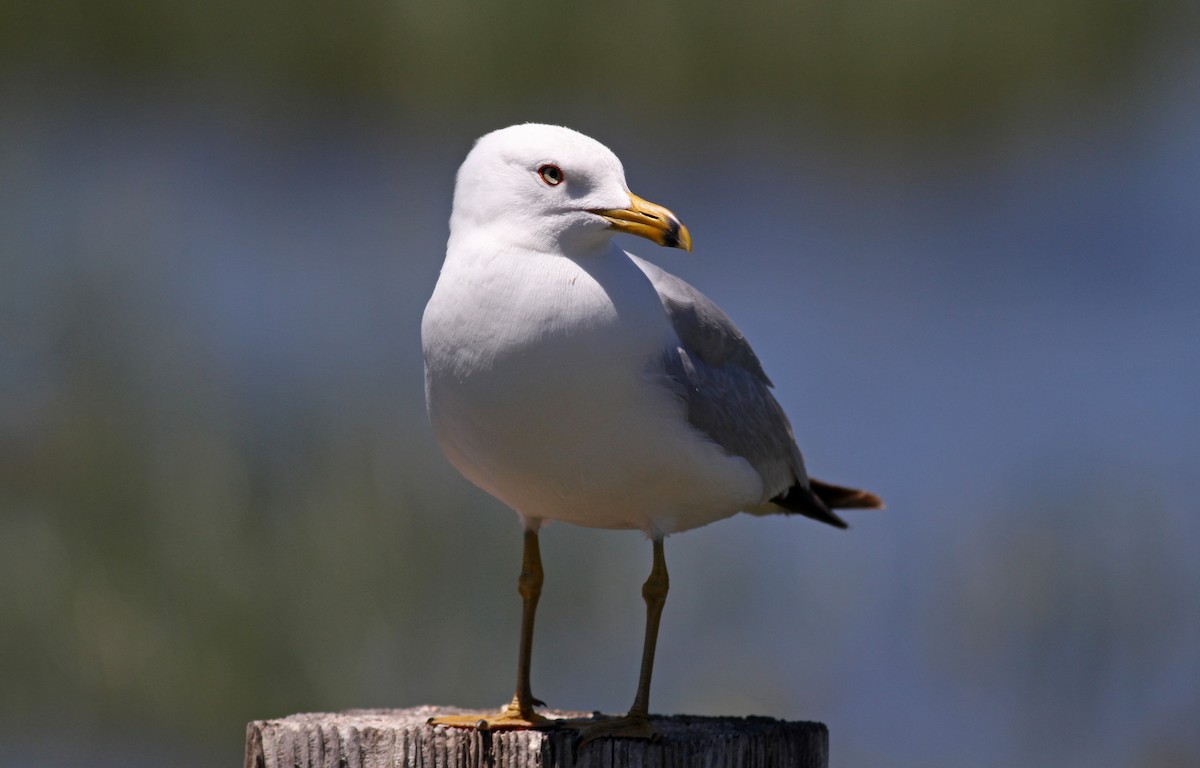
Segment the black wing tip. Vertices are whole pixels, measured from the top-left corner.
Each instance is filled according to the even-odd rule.
[[[789,513],[795,513],[840,529],[848,529],[848,525],[843,519],[831,511],[827,505],[805,484],[798,483],[770,501]]]
[[[848,529],[849,525],[841,517],[834,513],[831,509],[884,509],[884,502],[880,497],[870,492],[838,486],[810,479],[808,483],[798,483],[779,496],[775,497],[772,502],[786,511],[799,514],[840,529]]]
[[[832,526],[841,530],[848,530],[850,527],[847,522],[836,514],[830,513],[827,518],[813,518]]]

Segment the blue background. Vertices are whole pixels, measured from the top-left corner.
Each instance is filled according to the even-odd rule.
[[[655,712],[762,714],[828,723],[835,766],[1191,766],[1200,761],[1200,524],[1195,500],[1200,437],[1200,72],[1194,7],[1163,2],[828,2],[805,6],[645,3],[572,9],[546,3],[164,5],[124,2],[0,7],[0,733],[0,765],[237,765],[245,721],[303,711],[440,703],[491,708],[510,697],[517,635],[520,532],[514,515],[461,479],[436,451],[424,415],[418,321],[442,260],[454,173],[475,136],[518,120],[565,123],[606,143],[623,158],[632,190],[675,211],[694,233],[694,254],[622,243],[707,292],[738,322],[765,363],[815,477],[877,490],[889,510],[852,513],[849,533],[799,519],[737,517],[666,541],[672,579],[651,700]],[[625,710],[636,682],[650,546],[636,534],[551,526],[541,536],[547,577],[534,651],[533,690],[556,708]]]

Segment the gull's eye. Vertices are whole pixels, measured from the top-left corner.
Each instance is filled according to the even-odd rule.
[[[558,166],[551,164],[544,164],[538,168],[538,174],[544,183],[550,186],[555,186],[561,183],[565,180],[565,176],[562,170]]]

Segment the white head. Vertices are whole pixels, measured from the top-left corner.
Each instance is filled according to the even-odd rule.
[[[603,244],[617,230],[639,235],[663,245],[690,249],[690,235],[670,211],[637,197],[628,190],[621,162],[607,147],[582,134],[564,127],[525,123],[498,130],[481,137],[458,170],[451,223],[451,237],[464,230],[494,238],[496,242],[541,250],[573,253]]]

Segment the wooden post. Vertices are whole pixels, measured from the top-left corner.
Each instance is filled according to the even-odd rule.
[[[763,717],[652,716],[652,723],[662,734],[661,740],[599,739],[575,750],[576,732],[569,728],[541,731],[508,731],[486,732],[430,726],[426,721],[434,715],[465,714],[464,709],[427,707],[398,710],[353,710],[332,714],[300,714],[248,724],[245,768],[658,768],[693,766],[721,768],[828,768],[828,731],[822,723],[784,721]],[[554,717],[582,717],[581,713],[549,712]]]

